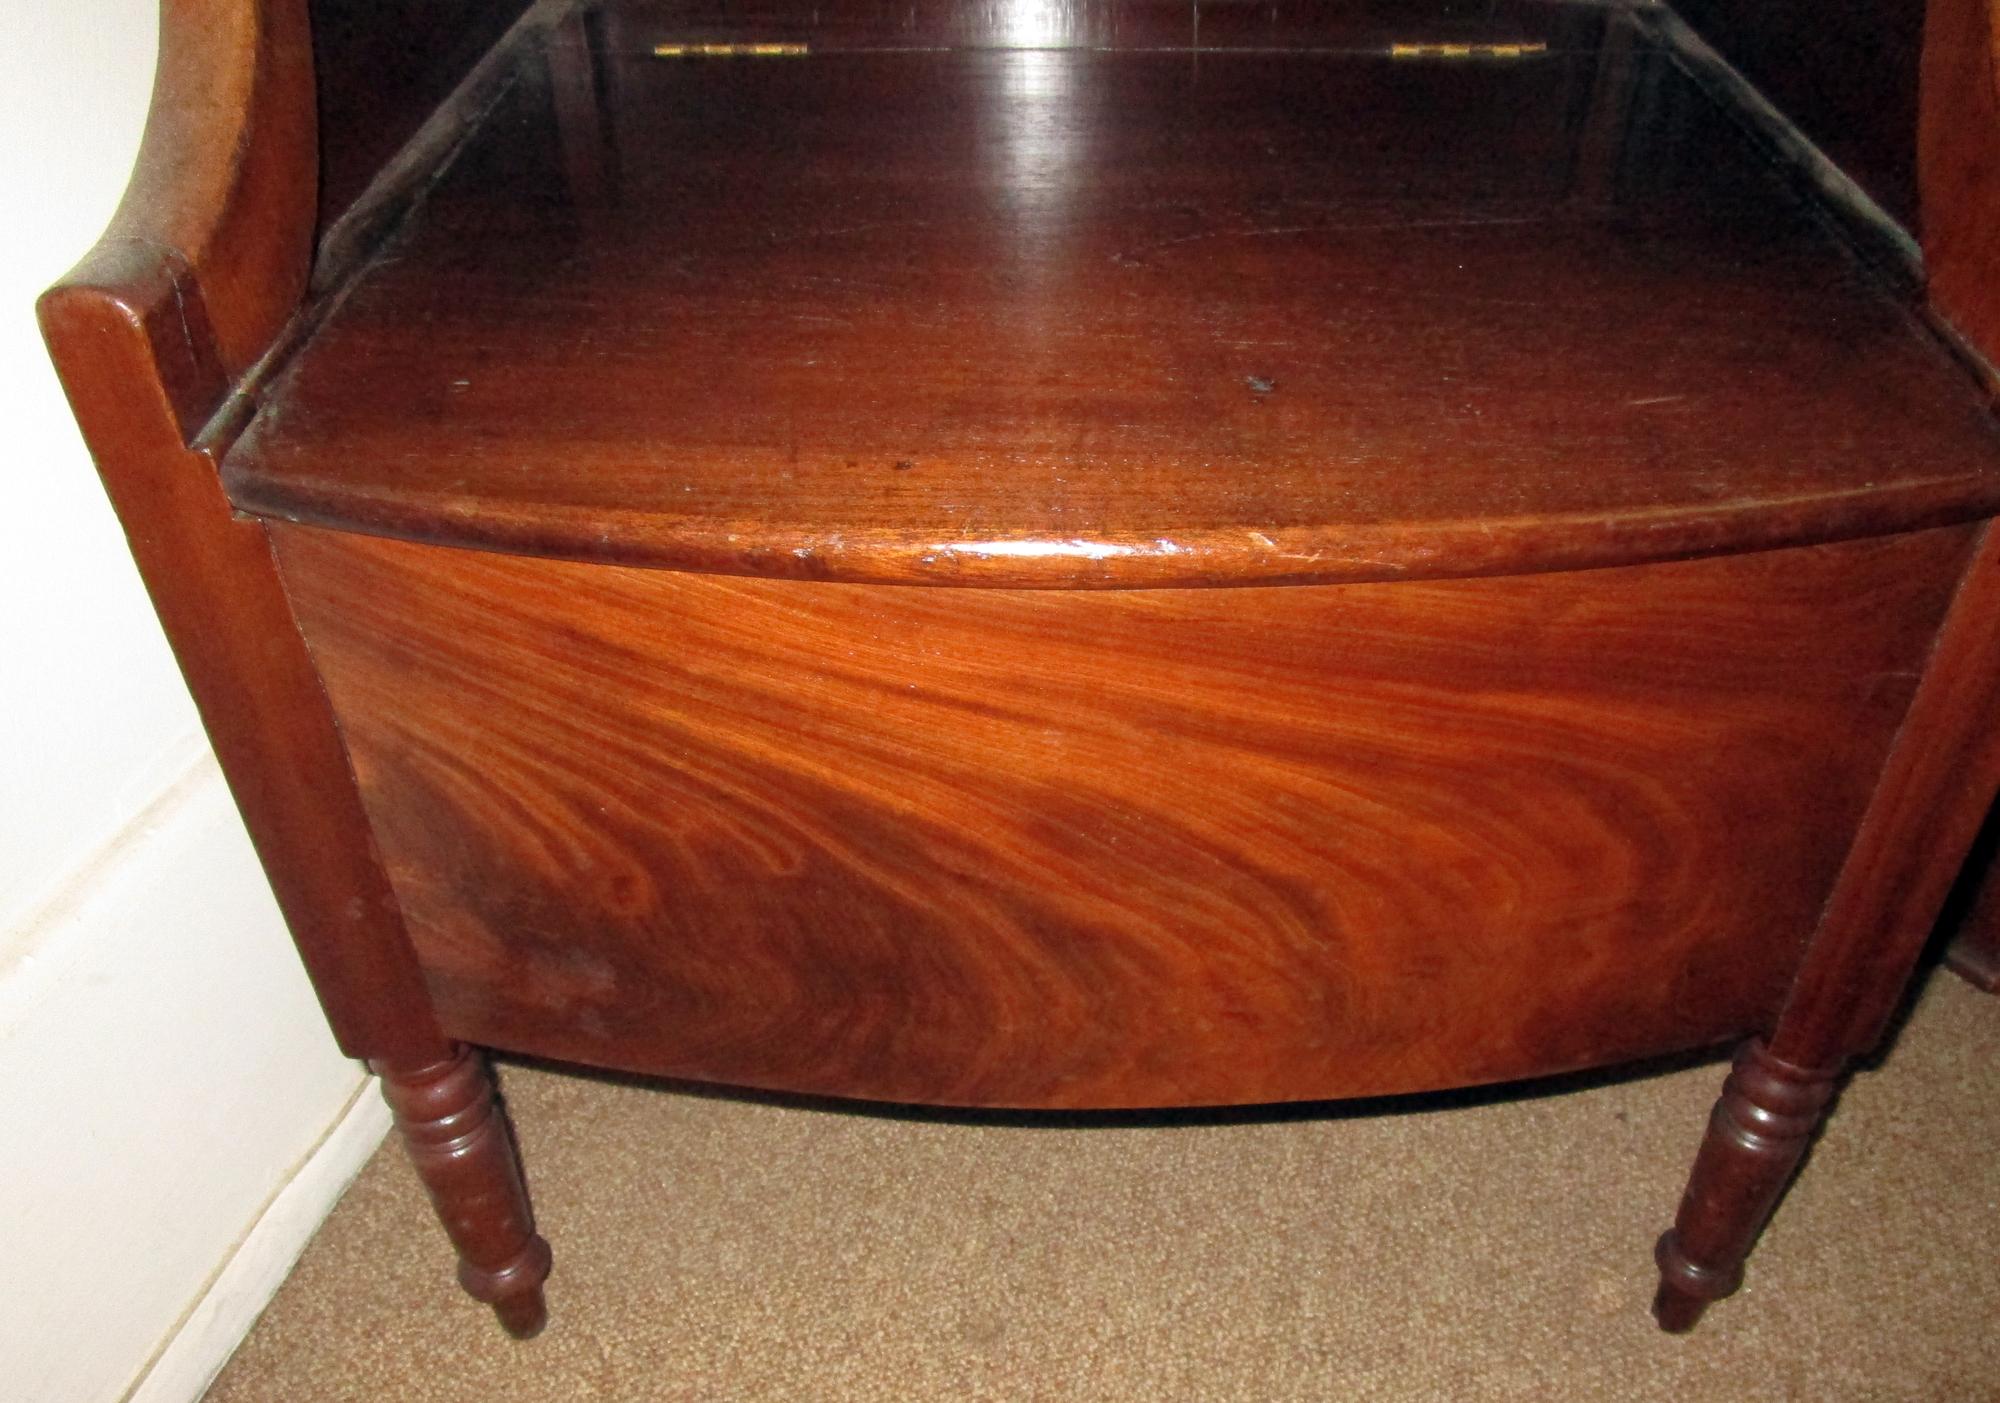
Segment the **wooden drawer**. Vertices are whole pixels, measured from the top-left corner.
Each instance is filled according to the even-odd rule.
[[[354,757],[367,807],[447,1030],[475,1042],[654,1073],[894,1100],[1037,1106],[1163,1105],[1357,1095],[1531,1075],[1719,1040],[1769,1017],[1829,889],[1967,552],[1968,529],[1653,566],[1506,578],[1298,588],[1060,592],[817,584],[692,575],[442,549],[296,527],[274,530],[285,578]]]

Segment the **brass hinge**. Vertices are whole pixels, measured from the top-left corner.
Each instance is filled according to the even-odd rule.
[[[1401,42],[1390,45],[1389,53],[1392,58],[1409,60],[1430,59],[1453,60],[1514,60],[1547,54],[1548,44],[1538,41],[1498,43],[1437,43]]]
[[[803,56],[809,53],[809,46],[804,43],[698,43],[694,44],[659,44],[653,50],[654,55],[660,57],[774,57]]]

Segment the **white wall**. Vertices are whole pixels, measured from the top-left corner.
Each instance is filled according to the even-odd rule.
[[[10,1397],[89,1403],[125,1396],[190,1314],[226,1347],[231,1324],[216,1325],[214,1282],[242,1279],[241,1241],[263,1242],[263,1278],[326,1204],[293,1206],[274,1250],[268,1208],[347,1109],[363,1079],[328,1036],[46,359],[32,316],[33,298],[88,248],[114,208],[138,148],[156,50],[156,0],[68,0],[0,6],[0,405],[7,428],[0,464],[0,880],[0,1255],[13,1288],[0,1320],[0,1385]],[[155,1372],[147,1397],[193,1396],[211,1359],[180,1349],[171,1381]],[[343,1153],[364,1153],[380,1121],[357,1111],[364,1128]],[[262,1303],[252,1298],[223,1315],[240,1320]]]

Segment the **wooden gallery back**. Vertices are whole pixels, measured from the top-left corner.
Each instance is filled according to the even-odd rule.
[[[1659,1258],[1659,1323],[1679,1331],[1726,1293],[1851,1059],[1875,1047],[2000,784],[2000,450],[1986,353],[2000,349],[2000,103],[1990,0],[1622,3],[1464,0],[538,0],[181,0],[165,7],[156,105],[131,193],[104,239],[41,304],[51,351],[341,1045],[374,1064],[475,1294],[518,1334],[540,1328],[548,1268],[480,1048],[677,1078],[899,1102],[1054,1109],[1212,1105],[1378,1095],[1540,1076],[1721,1044],[1740,1047]],[[2000,974],[2000,923],[1970,925],[1956,959],[1973,978]]]

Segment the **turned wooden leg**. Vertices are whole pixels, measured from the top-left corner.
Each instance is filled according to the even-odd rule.
[[[1661,1282],[1653,1309],[1662,1328],[1674,1333],[1692,1328],[1708,1302],[1729,1295],[1740,1283],[1744,1260],[1809,1144],[1847,1060],[1877,1045],[1894,1015],[1915,965],[2000,789],[2000,732],[1990,723],[2000,700],[2000,526],[1988,523],[1962,579],[1858,830],[1766,1042],[1754,1039],[1740,1051],[1709,1124],[1675,1222],[1657,1248]]]
[[[1834,1092],[1839,1069],[1802,1069],[1772,1057],[1760,1039],[1750,1041],[1739,1052],[1713,1112],[1674,1225],[1659,1241],[1656,1253],[1661,1279],[1653,1310],[1662,1329],[1678,1334],[1693,1327],[1708,1303],[1733,1293],[1741,1284],[1744,1261],[1797,1166]]]
[[[519,1162],[489,1069],[474,1049],[457,1044],[441,1060],[378,1060],[370,1064],[382,1079],[383,1091],[410,1157],[459,1256],[459,1280],[469,1295],[491,1305],[508,1333],[523,1339],[538,1333],[547,1319],[542,1287],[552,1264],[548,1244],[536,1234]]]

